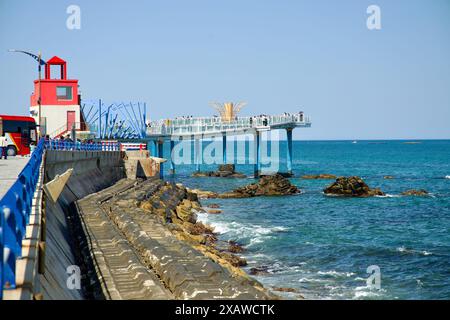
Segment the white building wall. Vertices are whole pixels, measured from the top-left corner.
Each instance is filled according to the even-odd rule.
[[[46,133],[52,137],[58,134],[62,131],[67,130],[67,111],[75,111],[75,115],[76,129],[80,129],[80,105],[42,105],[41,110],[42,114],[41,117],[46,118],[46,126],[47,124]],[[35,119],[37,124],[38,122],[39,115],[38,114],[39,106],[30,106],[30,113]]]

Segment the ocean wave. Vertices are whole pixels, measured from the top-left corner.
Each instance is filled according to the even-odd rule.
[[[326,280],[318,278],[309,278],[303,277],[298,280],[298,282],[303,283],[312,283],[310,282],[317,283],[321,283],[326,282]]]
[[[382,196],[381,195],[377,195],[374,197],[381,198],[397,198],[401,196],[399,195],[390,194],[386,194]]]
[[[341,277],[345,276],[346,277],[350,277],[356,274],[352,273],[353,272],[340,272],[333,270],[330,271],[321,271],[317,272],[317,274],[322,275],[332,276],[337,277]]]
[[[208,224],[214,228],[214,232],[220,235],[225,235],[233,238],[237,240],[248,239],[248,243],[246,246],[248,247],[263,243],[266,240],[272,238],[273,233],[278,233],[285,232],[289,231],[291,228],[283,226],[263,227],[265,226],[242,223],[234,221],[230,222],[222,221],[216,221],[210,218],[208,214],[201,213],[197,216],[199,221]]]
[[[445,178],[446,179],[450,179],[450,175],[446,175]]]
[[[377,289],[366,286],[359,286],[354,289],[354,295],[353,299],[376,298],[381,297],[385,292],[386,294],[386,290],[381,288],[382,289]]]

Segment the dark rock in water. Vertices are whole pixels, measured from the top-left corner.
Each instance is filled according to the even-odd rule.
[[[294,177],[294,174],[290,172],[275,172],[277,173],[269,174],[265,174],[268,175],[272,175],[277,174],[282,176],[286,178],[289,178]]]
[[[236,267],[240,267],[248,265],[246,259],[242,258],[230,253],[225,252],[221,252],[220,255],[222,258],[229,262],[232,266]]]
[[[282,292],[294,293],[298,293],[298,290],[294,288],[284,287],[272,287],[272,290]]]
[[[334,179],[338,178],[334,175],[330,174],[321,174],[317,175],[305,175],[300,178],[305,179],[314,180],[319,179]]]
[[[230,240],[229,242],[228,240],[228,251],[232,253],[241,253],[245,251],[245,249],[238,243],[234,241]]]
[[[269,270],[268,272],[269,267],[267,266],[260,266],[258,267],[250,268],[249,273],[251,275],[264,275],[269,274]]]
[[[401,193],[401,195],[408,196],[426,196],[430,194],[425,190],[423,189],[418,190],[412,189],[410,190],[408,190]]]
[[[290,195],[300,193],[300,190],[295,186],[291,184],[289,180],[278,174],[274,175],[261,177],[259,181],[255,183],[236,189],[234,191],[222,194],[219,195],[219,198],[245,198],[259,196],[267,196]]]
[[[208,208],[216,209],[221,207],[219,206],[221,205],[214,203],[210,203],[212,204],[208,204],[207,207]]]
[[[222,213],[222,210],[218,209],[211,209],[207,210],[207,213],[210,214],[218,214]]]
[[[221,164],[223,165],[219,165],[219,167],[217,171],[202,172],[197,172],[192,175],[194,177],[217,177],[238,178],[246,178],[245,174],[235,172],[235,166],[232,164]]]
[[[371,189],[361,178],[356,176],[350,177],[341,177],[337,178],[335,182],[323,190],[325,194],[353,197],[360,197],[381,196],[385,195],[379,188]]]
[[[387,179],[394,179],[394,177],[390,175],[386,175],[388,176],[385,176],[382,178]]]
[[[225,172],[229,172],[234,173],[235,171],[235,165],[231,164],[221,164],[223,165],[219,165],[218,171],[221,172],[219,171]]]

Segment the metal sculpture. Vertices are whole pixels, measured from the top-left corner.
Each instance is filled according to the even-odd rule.
[[[101,139],[144,139],[146,135],[146,103],[139,102],[119,103],[116,102],[106,103],[100,99],[98,100],[86,100],[82,102],[81,109],[83,117],[91,132],[96,133],[96,138]]]

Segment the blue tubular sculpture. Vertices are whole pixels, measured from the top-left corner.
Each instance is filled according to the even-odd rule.
[[[146,103],[123,103],[125,102],[117,103],[118,102],[106,103],[101,99],[99,100],[84,100],[82,107],[83,117],[89,128],[96,134],[96,138],[101,139],[143,139],[146,135]]]

